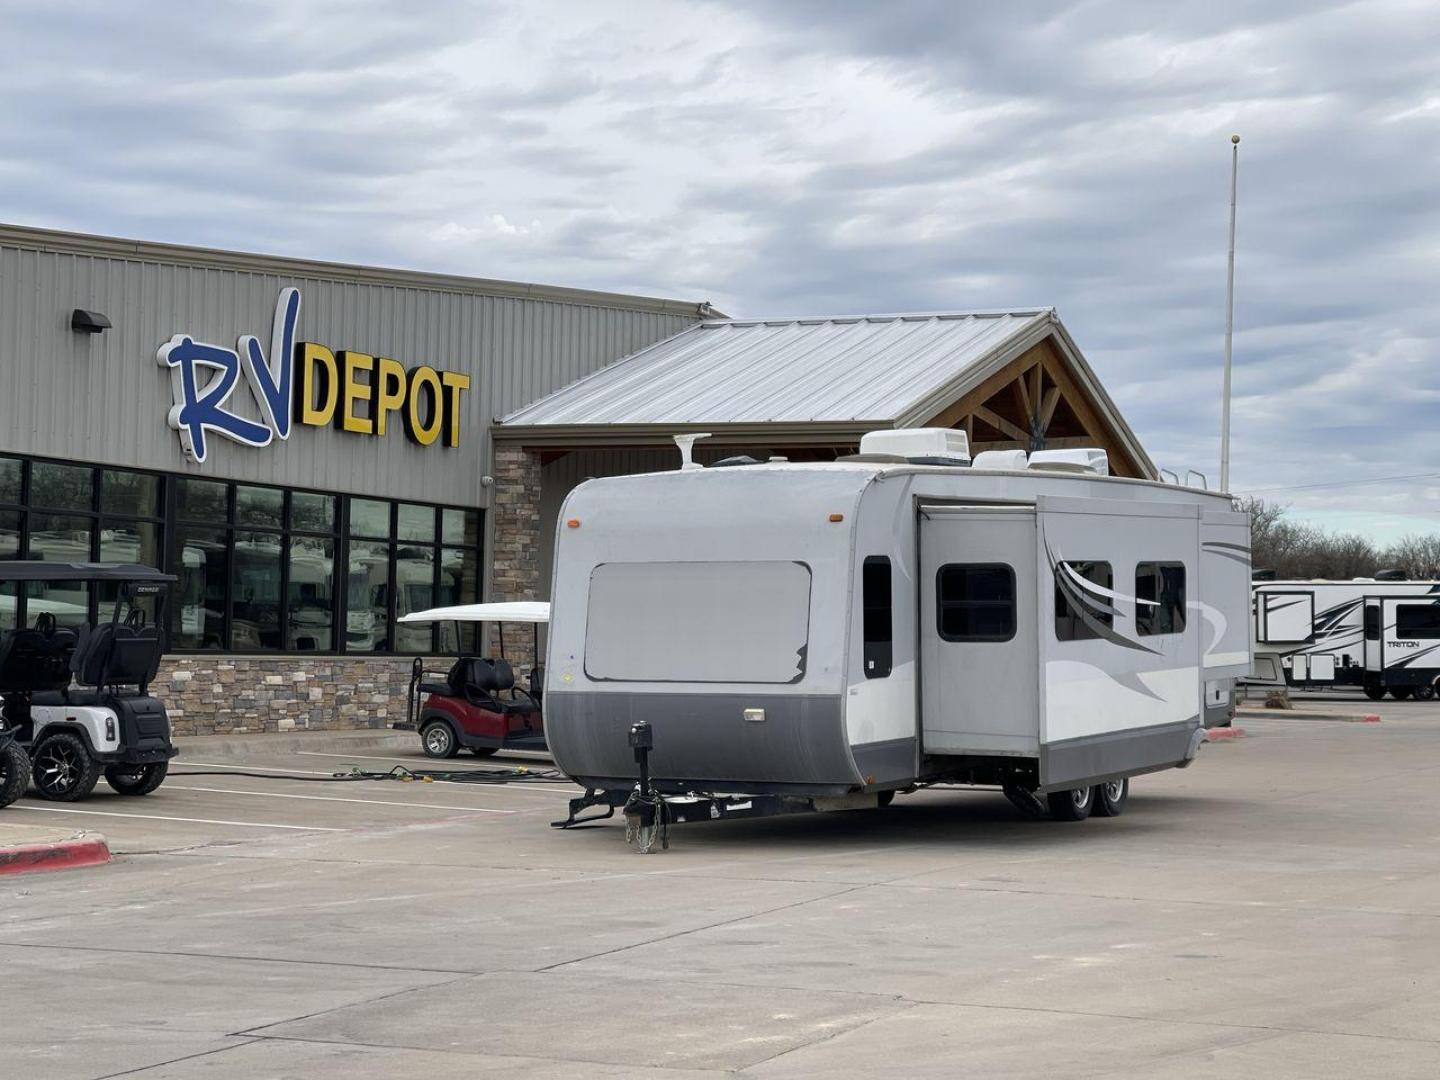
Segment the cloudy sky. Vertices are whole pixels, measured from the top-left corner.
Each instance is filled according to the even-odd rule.
[[[157,240],[702,299],[734,315],[798,315],[1054,305],[1160,465],[1217,473],[1230,132],[1242,133],[1232,487],[1285,501],[1305,518],[1387,539],[1440,524],[1440,6],[1432,2],[1104,2],[1005,4],[951,0],[801,0],[498,2],[372,0],[227,3],[7,0],[1,3],[0,220]]]

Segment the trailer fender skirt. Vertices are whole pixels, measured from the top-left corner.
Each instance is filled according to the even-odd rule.
[[[1191,735],[1184,759],[1176,767],[1187,768],[1194,760],[1200,747],[1207,739],[1207,730],[1200,726]]]

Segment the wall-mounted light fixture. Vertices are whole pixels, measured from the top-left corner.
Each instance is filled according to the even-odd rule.
[[[73,331],[80,333],[98,334],[112,327],[110,320],[102,313],[77,308],[73,311],[70,324]]]

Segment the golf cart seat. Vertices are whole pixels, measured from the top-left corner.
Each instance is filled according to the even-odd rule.
[[[534,714],[540,709],[526,693],[516,688],[513,670],[509,662],[502,658],[489,659],[469,657],[458,660],[449,673],[449,692],[492,711],[508,715]]]
[[[63,689],[70,681],[70,661],[76,642],[76,634],[71,630],[58,628],[53,615],[43,612],[37,619],[35,628],[21,627],[0,637],[0,689],[11,691],[51,691]]]
[[[85,628],[71,658],[71,669],[76,683],[94,687],[137,686],[143,692],[158,671],[162,649],[158,626],[134,622],[107,624]]]

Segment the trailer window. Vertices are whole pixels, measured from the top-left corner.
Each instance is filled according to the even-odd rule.
[[[1055,634],[1059,641],[1095,640],[1102,636],[1098,627],[1110,628],[1113,624],[1113,607],[1109,593],[1113,585],[1113,571],[1110,563],[1102,561],[1072,561],[1058,563],[1055,572]],[[1089,587],[1096,586],[1104,592]]]
[[[1396,609],[1396,625],[1397,637],[1401,639],[1440,639],[1440,604],[1399,604]]]
[[[1366,606],[1364,614],[1364,635],[1366,640],[1377,641],[1381,640],[1381,613],[1378,605],[1372,604]]]
[[[1000,642],[1010,640],[1016,631],[1015,578],[1013,569],[1007,564],[946,564],[937,571],[937,630],[943,640],[955,642]]]
[[[890,559],[884,556],[869,556],[862,563],[863,651],[864,674],[868,678],[883,678],[891,674],[893,657],[892,580]]]
[[[1146,562],[1137,565],[1135,576],[1135,620],[1137,633],[1140,637],[1182,633],[1185,627],[1186,577],[1184,564],[1176,562]]]
[[[590,679],[602,681],[759,683],[796,683],[805,675],[812,573],[805,564],[791,561],[607,563],[596,566],[590,578],[584,669]]]

